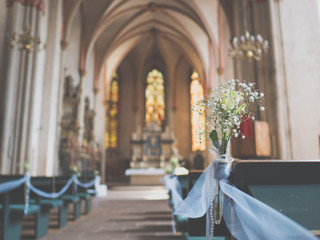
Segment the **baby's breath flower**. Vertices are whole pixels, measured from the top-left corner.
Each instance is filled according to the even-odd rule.
[[[227,83],[219,85],[217,89],[212,89],[209,95],[204,99],[200,101],[194,106],[192,107],[192,111],[196,111],[206,118],[206,128],[202,132],[202,136],[205,134],[210,134],[213,145],[217,148],[220,153],[225,153],[227,144],[231,137],[237,137],[241,134],[240,125],[247,117],[251,117],[254,121],[253,112],[256,108],[263,112],[266,109],[260,104],[263,102],[264,94],[254,89],[254,83],[239,82],[237,79],[232,79]],[[208,124],[213,128],[212,132],[208,131],[209,127]],[[208,109],[208,113],[204,114],[204,109]],[[220,149],[222,145],[225,149]],[[245,137],[243,134],[242,136],[243,140]],[[215,133],[212,136],[211,133]]]

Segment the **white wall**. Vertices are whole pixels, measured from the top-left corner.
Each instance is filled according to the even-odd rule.
[[[177,106],[176,110],[174,114],[174,132],[177,142],[177,146],[180,155],[184,158],[189,158],[191,151],[191,117],[190,108],[191,110],[190,101],[190,77],[191,79],[190,65],[184,60],[179,66],[177,70],[176,79],[178,88],[176,92]]]
[[[273,19],[272,23],[273,31],[273,37],[275,52],[275,69],[278,85],[279,123],[282,128],[282,138],[280,143],[283,148],[289,149],[283,152],[282,158],[305,159],[312,159],[319,158],[319,149],[320,119],[319,103],[320,101],[320,73],[319,69],[320,55],[320,26],[317,6],[315,1],[309,2],[298,0],[291,0],[289,1],[270,2],[270,8]]]
[[[80,10],[78,10],[71,24],[70,31],[67,36],[68,36],[67,42],[68,44],[63,56],[63,68],[65,69],[65,73],[66,77],[68,75],[72,76],[74,80],[74,84],[78,84],[79,82],[79,60],[80,54],[81,32],[81,27]]]
[[[134,112],[132,104],[132,101],[134,97],[134,85],[132,67],[131,63],[127,59],[120,65],[119,72],[119,91],[120,95],[119,108],[119,140],[118,144],[120,152],[121,157],[128,159],[132,158],[131,157],[131,144],[130,142],[131,138],[131,133],[135,132],[138,129],[135,129]]]

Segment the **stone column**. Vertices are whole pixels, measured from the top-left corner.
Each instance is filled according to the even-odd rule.
[[[84,125],[84,116],[85,110],[84,112],[85,104],[85,96],[82,95],[83,91],[82,89],[83,85],[82,85],[84,77],[85,77],[86,73],[87,72],[83,69],[79,69],[79,74],[80,80],[79,84],[80,88],[80,100],[78,112],[78,120],[80,129],[79,130],[78,143],[79,141],[80,146],[80,148],[83,142]]]
[[[32,113],[33,82],[34,78],[33,73],[33,68],[40,41],[38,34],[38,25],[41,20],[39,10],[42,10],[43,1],[37,2],[26,1],[22,3],[14,1],[7,1],[8,12],[7,17],[7,25],[6,32],[9,37],[7,43],[8,48],[5,48],[3,66],[3,85],[5,90],[4,103],[2,110],[3,115],[1,138],[1,173],[22,173],[24,164],[28,159],[29,154],[27,148],[28,133],[31,122],[30,117]]]
[[[48,22],[48,37],[45,65],[42,98],[43,100],[41,118],[41,129],[39,139],[39,151],[37,163],[37,173],[43,175],[51,176],[57,173],[58,159],[58,140],[59,118],[61,110],[59,95],[63,79],[62,59],[63,51],[67,46],[67,42],[61,40],[62,14],[62,0],[57,0],[53,1],[49,1],[49,8],[50,10]]]

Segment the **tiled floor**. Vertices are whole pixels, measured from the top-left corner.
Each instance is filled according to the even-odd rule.
[[[42,238],[42,240],[97,240],[123,240],[127,239],[134,240],[177,240],[183,238],[178,234],[172,234],[171,221],[171,213],[167,201],[167,195],[165,189],[159,186],[151,187],[145,187],[119,186],[109,189],[107,197],[99,198],[95,198],[93,202],[93,208],[90,214],[87,216],[82,215],[80,219],[76,221],[69,221],[67,226],[61,229],[50,228],[49,233],[46,237]]]

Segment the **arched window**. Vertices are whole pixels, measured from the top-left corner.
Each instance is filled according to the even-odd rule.
[[[192,151],[204,151],[205,149],[206,144],[205,143],[205,138],[200,141],[199,137],[199,133],[201,130],[201,126],[205,126],[205,121],[204,117],[200,116],[198,112],[192,111],[191,112],[191,123],[192,143]],[[200,82],[199,81],[199,76],[197,72],[193,72],[191,79],[192,79],[190,87],[191,101],[191,106],[194,106],[196,102],[204,98],[203,88]]]
[[[154,69],[150,72],[149,72],[146,80],[147,84],[145,92],[145,99],[146,97],[145,105],[146,109],[145,111],[145,115],[146,123],[149,123],[153,121],[157,123],[158,125],[162,126],[163,123],[165,119],[165,100],[164,81],[163,76],[161,72],[155,69]]]
[[[110,84],[108,99],[106,103],[106,128],[105,141],[105,145],[106,149],[113,148],[117,148],[118,136],[118,106],[119,94],[118,77],[116,73],[114,73],[112,80]]]

